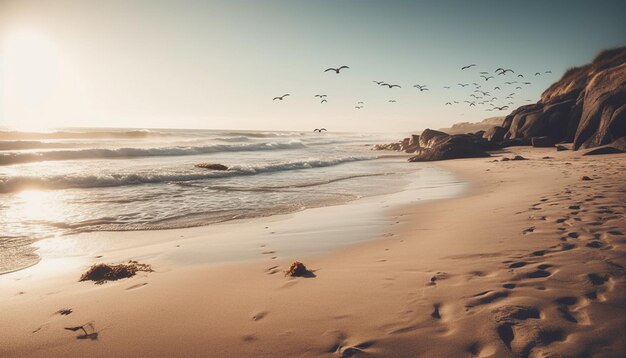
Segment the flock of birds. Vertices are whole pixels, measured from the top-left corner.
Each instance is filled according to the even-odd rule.
[[[483,107],[485,111],[501,111],[508,110],[515,102],[513,101],[518,94],[516,90],[522,90],[524,87],[533,84],[529,81],[524,80],[525,76],[510,68],[499,67],[494,72],[482,71],[478,72],[478,78],[482,78],[478,82],[464,83],[456,83],[463,89],[467,88],[471,91],[462,103],[470,107]],[[399,88],[403,86],[396,84],[388,83],[384,81],[371,81],[377,85],[388,89]],[[328,68],[323,72],[333,72],[338,75],[345,69],[351,69],[346,64],[336,68]],[[421,92],[429,91],[428,85],[422,84],[416,84],[412,86]],[[462,104],[460,99],[455,99],[445,102],[444,106],[453,106]],[[327,103],[327,94],[316,94],[314,97],[320,100],[320,104]],[[501,79],[507,79],[489,89],[486,84],[491,80],[491,84]],[[461,67],[461,71],[465,71],[478,66],[475,64],[470,64]],[[285,94],[273,98],[274,101],[278,100],[282,101],[291,94]],[[358,101],[354,108],[359,110],[364,108],[364,102]],[[542,72],[535,72],[534,76],[540,76],[543,74],[551,74],[553,71],[547,70]],[[445,85],[442,89],[447,90],[451,89],[451,85]],[[397,99],[389,99],[387,103],[396,103]],[[314,132],[321,132],[327,130],[322,128],[320,129],[315,129]],[[527,103],[533,100],[527,99]],[[510,91],[510,94],[503,94]]]

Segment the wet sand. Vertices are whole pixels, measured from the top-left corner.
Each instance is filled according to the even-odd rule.
[[[56,255],[26,270],[0,276],[0,357],[110,356],[421,356],[425,357],[474,356],[480,357],[621,356],[626,350],[626,292],[624,288],[626,259],[626,183],[623,179],[626,155],[583,157],[578,153],[528,148],[511,148],[501,156],[512,157],[518,153],[529,160],[503,162],[497,157],[443,162],[436,164],[468,180],[471,187],[458,197],[424,203],[392,204],[376,227],[387,226],[373,240],[308,256],[283,253],[271,247],[271,239],[250,242],[249,249],[260,258],[237,263],[203,264],[200,260],[186,265],[166,252],[199,252],[200,230],[195,238],[176,236],[190,231],[151,232],[156,244],[145,245],[149,238],[139,239],[122,249],[107,250],[106,240],[87,257]],[[151,264],[156,271],[101,285],[77,281],[83,271],[94,262],[116,263],[132,259]],[[304,262],[314,273],[314,278],[286,278],[282,273],[294,258]],[[276,220],[268,217],[261,228],[286,237],[300,232],[297,225],[274,228]],[[316,234],[320,240],[332,240],[333,233],[321,231]],[[63,329],[85,325],[86,332]],[[593,180],[580,180],[584,174]]]

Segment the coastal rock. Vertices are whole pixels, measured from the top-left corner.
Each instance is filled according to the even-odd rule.
[[[533,147],[553,147],[555,146],[555,142],[552,138],[547,136],[542,136],[544,137],[535,137],[531,138],[531,143]]]
[[[193,165],[196,166],[194,167],[205,169],[223,171],[228,170],[228,167],[224,165],[216,163],[197,163]]]
[[[623,137],[605,146],[602,146],[584,153],[583,155],[594,155],[609,154],[613,154],[626,153],[626,137]]]
[[[498,126],[494,126],[488,130],[483,134],[483,138],[487,139],[490,142],[502,142],[507,131],[504,127]]]
[[[490,156],[486,151],[486,141],[481,137],[470,135],[448,135],[442,132],[427,130],[420,136],[420,144],[424,144],[428,146],[420,146],[415,153],[417,154],[409,159],[410,162],[432,161],[463,158],[484,157]],[[427,137],[422,139],[427,133]]]
[[[562,145],[557,145],[556,148],[557,151],[562,151],[569,150],[568,148]]]
[[[595,147],[608,144],[617,139],[626,135],[626,47],[601,52],[590,64],[568,70],[561,79],[548,88],[537,103],[519,107],[505,118],[503,126],[506,130],[505,139],[530,139],[534,137],[549,137],[555,142],[574,142],[574,149]]]

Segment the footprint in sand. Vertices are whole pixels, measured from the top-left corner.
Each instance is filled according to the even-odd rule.
[[[252,315],[251,319],[253,320],[251,321],[259,321],[266,317],[269,313],[270,312],[264,311],[260,311],[262,312],[258,312]]]
[[[147,283],[143,282],[145,283],[140,283],[127,287],[126,290],[132,290],[140,288],[145,286],[149,284]]]

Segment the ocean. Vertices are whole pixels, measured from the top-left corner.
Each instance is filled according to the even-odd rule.
[[[0,131],[0,274],[37,262],[37,257],[30,244],[37,240],[92,231],[155,230],[208,225],[231,220],[283,214],[316,207],[340,204],[363,197],[401,191],[408,183],[406,174],[419,169],[418,165],[407,164],[406,157],[372,150],[374,144],[396,140],[398,135],[348,133],[217,130],[142,130],[85,128],[81,129],[64,129],[45,133]],[[222,171],[199,168],[193,165],[204,162],[224,164],[229,170]]]

